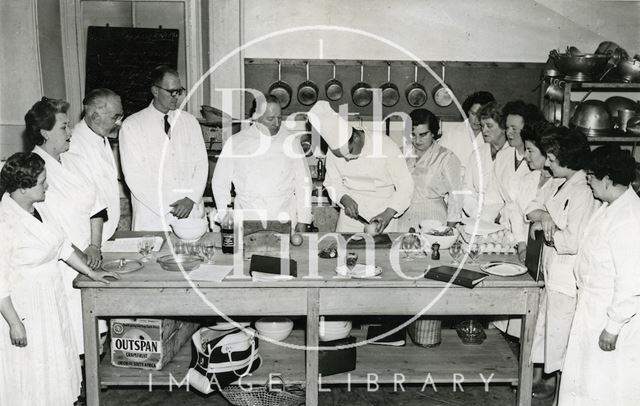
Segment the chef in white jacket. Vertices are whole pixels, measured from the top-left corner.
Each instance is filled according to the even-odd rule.
[[[325,186],[332,201],[341,207],[336,232],[362,232],[363,224],[359,217],[370,223],[376,223],[376,232],[389,231],[396,231],[396,219],[406,211],[412,199],[414,184],[412,177],[402,153],[396,144],[385,134],[367,132],[362,129],[351,128],[346,120],[333,110],[327,101],[318,101],[308,113],[310,122],[326,141],[330,149],[327,153]]]
[[[243,210],[243,219],[291,220],[292,226],[299,231],[306,231],[308,225],[312,222],[311,199],[312,182],[307,162],[298,137],[285,129],[281,124],[281,109],[278,99],[270,95],[265,98],[263,109],[258,109],[255,100],[251,113],[253,122],[251,126],[232,136],[224,145],[218,160],[212,179],[212,189],[215,201],[222,217],[227,206],[231,201],[231,185],[235,187],[234,209]]]
[[[64,159],[69,146],[71,135],[69,120],[66,114],[69,104],[62,100],[49,99],[45,97],[33,105],[25,116],[26,134],[28,140],[35,145],[33,152],[42,158],[46,166],[48,188],[46,201],[34,204],[45,222],[56,224],[64,233],[66,238],[86,255],[85,260],[94,270],[101,266],[101,250],[103,221],[106,217],[106,209],[104,203],[100,200],[96,187],[84,174],[81,169],[75,167]],[[71,316],[71,322],[80,354],[84,354],[81,294],[80,290],[73,287],[73,280],[79,275],[75,269],[61,264],[63,281]],[[107,333],[107,327],[103,320],[99,320],[100,333]]]
[[[120,135],[120,152],[123,174],[132,196],[132,230],[161,231],[168,229],[163,225],[163,217],[167,226],[177,219],[190,217],[195,218],[204,218],[203,194],[206,185],[208,170],[207,152],[199,123],[191,114],[177,109],[179,98],[184,92],[178,73],[172,68],[160,65],[149,74],[151,92],[154,98],[149,106],[127,118],[123,123]]]
[[[466,221],[474,221],[478,215],[481,219],[492,223],[499,219],[499,215],[504,203],[496,185],[494,166],[497,156],[509,147],[506,141],[504,123],[499,104],[491,102],[481,108],[478,113],[481,123],[484,143],[471,153],[466,164],[465,168],[462,192],[463,208],[464,215],[469,219]]]
[[[635,406],[640,404],[640,297],[640,199],[629,185],[634,180],[636,163],[629,153],[616,146],[604,146],[593,151],[588,179],[593,195],[604,203],[596,212],[586,226],[574,268],[578,285],[577,306],[570,334],[560,391],[559,404],[563,406],[591,406],[602,405]]]
[[[540,304],[532,351],[532,359],[534,363],[544,363],[544,372],[549,374],[561,371],[568,340],[569,332],[575,309],[576,283],[573,271],[577,253],[583,240],[582,236],[585,225],[597,206],[586,180],[585,168],[589,160],[590,150],[585,136],[577,130],[571,130],[565,127],[553,128],[542,136],[541,145],[547,157],[546,165],[550,170],[554,178],[542,187],[537,197],[526,210],[526,216],[532,223],[531,231],[542,230],[545,241],[541,261],[545,284]],[[552,378],[545,386],[552,387],[554,382]]]
[[[99,200],[106,204],[107,218],[104,222],[102,232],[102,242],[111,238],[117,229],[120,217],[120,197],[118,177],[118,168],[108,138],[116,137],[121,121],[123,113],[120,97],[110,89],[96,89],[89,92],[83,101],[84,109],[84,118],[73,129],[68,153],[64,157],[64,164],[77,168],[77,172],[82,172],[97,189]]]

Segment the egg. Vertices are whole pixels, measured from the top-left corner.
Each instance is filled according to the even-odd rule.
[[[292,235],[290,241],[293,246],[298,246],[302,245],[303,241],[303,239],[302,235],[296,233]]]
[[[366,224],[364,227],[364,232],[371,235],[376,235],[377,233],[376,231],[377,223],[373,222],[375,223]]]

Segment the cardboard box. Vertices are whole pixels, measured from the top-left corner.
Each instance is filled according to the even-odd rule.
[[[198,324],[174,319],[111,319],[110,325],[111,341],[111,364],[117,367],[160,370],[167,364],[198,328]]]

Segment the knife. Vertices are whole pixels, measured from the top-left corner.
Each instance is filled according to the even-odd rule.
[[[358,215],[357,220],[364,224],[370,224],[368,223],[370,222],[365,219],[359,214]]]

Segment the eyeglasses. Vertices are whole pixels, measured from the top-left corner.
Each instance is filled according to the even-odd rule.
[[[179,95],[181,95],[187,90],[183,87],[182,87],[178,89],[167,89],[157,85],[154,85],[157,87],[169,93],[171,97],[175,97]]]

